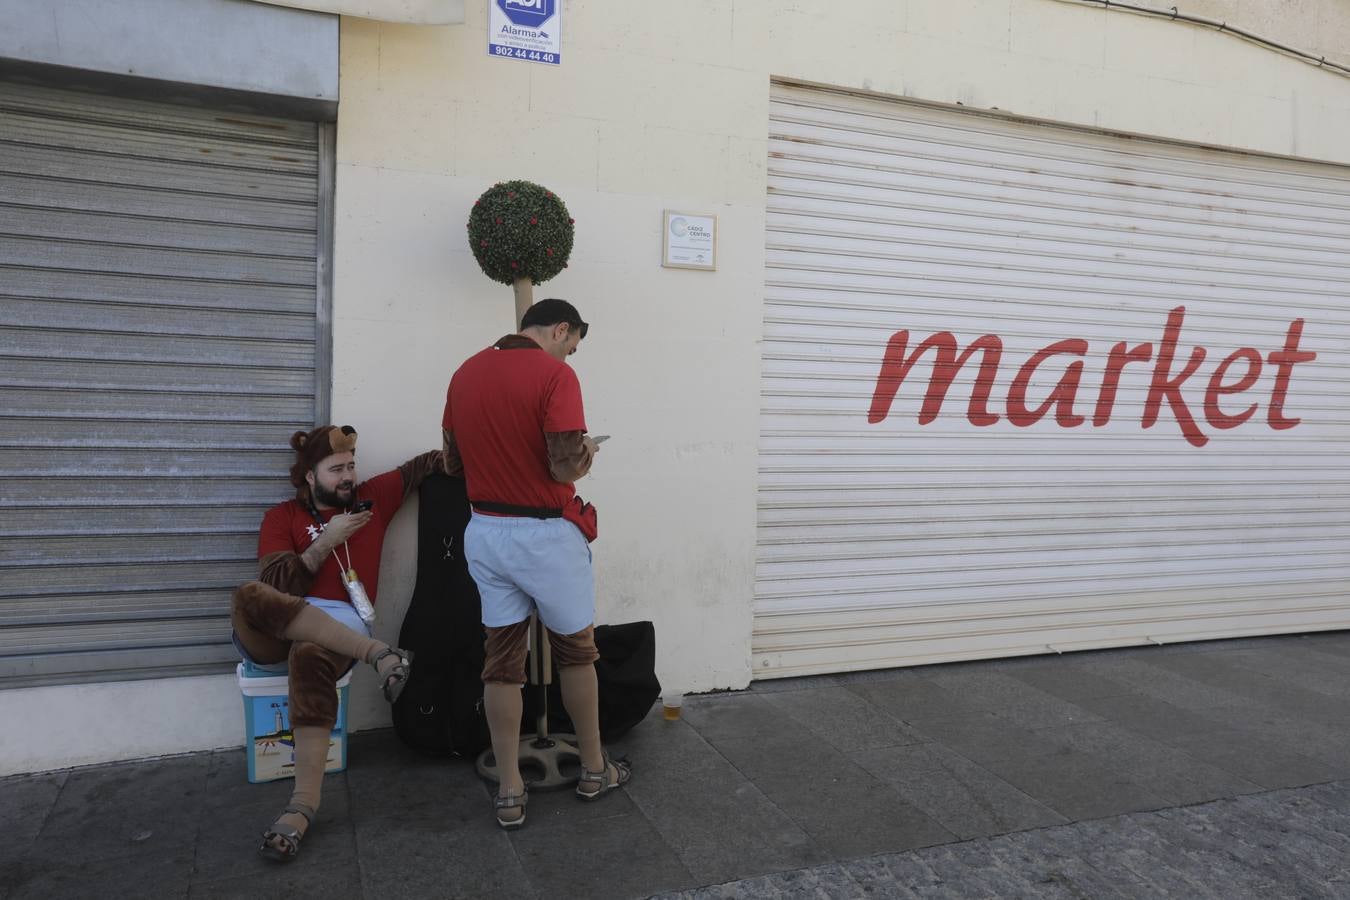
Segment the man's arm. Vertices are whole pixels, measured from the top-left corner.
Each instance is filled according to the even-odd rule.
[[[562,483],[572,483],[579,480],[589,473],[598,447],[583,431],[545,432],[549,461],[550,475],[556,481]]]
[[[368,522],[373,513],[367,512],[335,516],[309,547],[302,552],[296,550],[283,512],[275,509],[264,518],[259,540],[259,580],[282,592],[298,596],[306,595],[317,573],[335,547]]]
[[[271,510],[265,515],[260,529],[258,546],[259,568],[258,580],[284,593],[300,596],[306,595],[314,577],[314,569],[306,566],[295,546],[291,533],[286,506],[282,505]]]
[[[545,393],[545,412],[543,418],[543,429],[549,461],[550,476],[558,483],[572,483],[582,478],[589,472],[598,447],[585,433],[586,429],[580,384],[572,369],[566,364],[559,366]]]
[[[464,474],[463,462],[453,432],[443,427],[443,447],[442,452],[443,470],[448,476],[463,478]]]
[[[301,556],[292,551],[278,551],[261,556],[258,580],[284,593],[299,596],[305,596],[314,578],[314,571],[303,561]]]
[[[432,450],[412,458],[397,468],[402,478],[403,492],[402,496],[404,500],[415,491],[429,474],[444,470],[443,451],[439,450]]]

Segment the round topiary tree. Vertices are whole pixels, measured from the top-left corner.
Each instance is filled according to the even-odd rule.
[[[519,180],[498,183],[483,193],[473,206],[467,227],[471,249],[484,274],[496,281],[514,286],[517,325],[533,301],[532,286],[552,278],[565,268],[573,245],[574,222],[562,200],[554,193],[535,183]]]

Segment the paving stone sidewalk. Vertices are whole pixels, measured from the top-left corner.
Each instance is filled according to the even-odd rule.
[[[1194,806],[1127,815],[842,862],[661,895],[657,900],[752,900],[785,897],[850,898],[1153,898],[1168,897],[1225,900],[1272,900],[1276,898],[1350,898],[1350,781],[1272,792]]]
[[[0,779],[0,898],[396,897],[1101,897],[1350,897],[1350,631],[957,664],[756,684],[750,691],[687,698],[683,721],[664,723],[656,712],[616,747],[635,761],[634,783],[600,804],[582,804],[566,793],[535,793],[526,829],[508,836],[492,824],[487,789],[466,763],[425,759],[401,746],[388,730],[353,736],[348,771],[327,778],[320,819],[295,862],[279,867],[255,856],[256,836],[285,802],[289,784],[248,785],[242,749]]]

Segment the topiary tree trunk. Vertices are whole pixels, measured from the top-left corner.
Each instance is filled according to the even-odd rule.
[[[515,305],[515,323],[517,327],[522,320],[525,313],[533,303],[533,281],[529,278],[520,278],[512,283]]]

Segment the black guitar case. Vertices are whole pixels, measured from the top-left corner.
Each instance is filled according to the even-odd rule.
[[[481,674],[484,661],[484,636],[478,590],[468,570],[462,547],[464,531],[471,515],[463,479],[433,473],[420,485],[418,523],[418,569],[413,595],[400,632],[399,646],[415,653],[410,679],[392,710],[395,731],[406,745],[431,755],[473,758],[490,744],[483,704]]]

